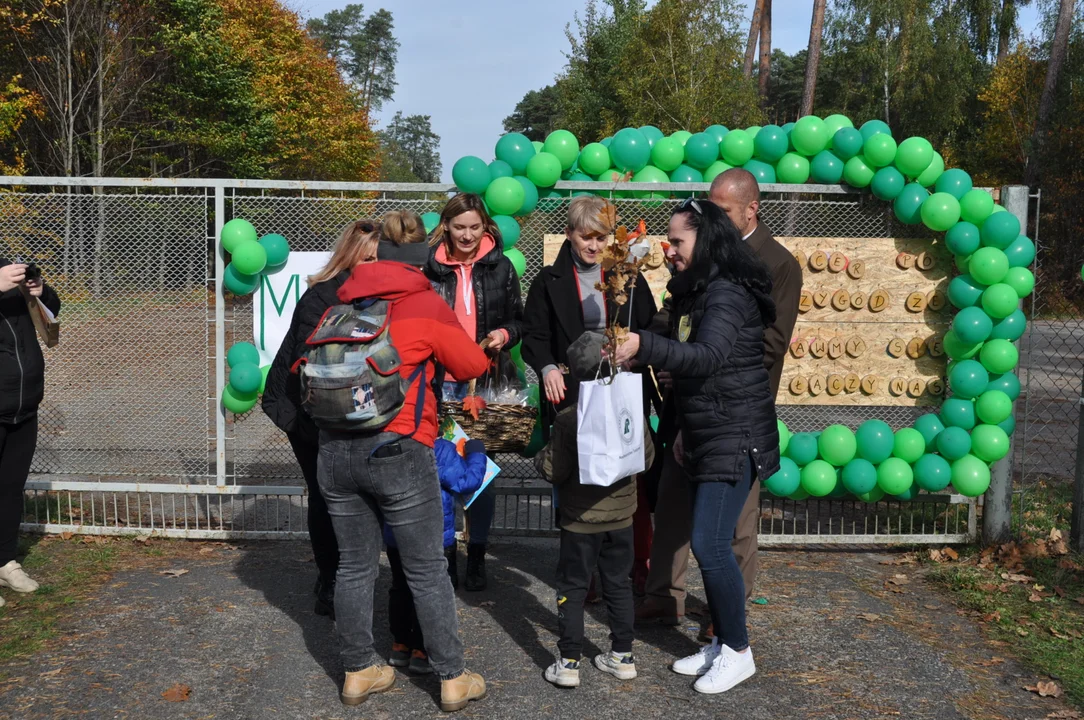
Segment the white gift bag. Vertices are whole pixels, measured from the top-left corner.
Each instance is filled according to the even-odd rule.
[[[580,483],[586,485],[609,486],[620,480],[645,470],[643,390],[641,376],[628,372],[620,372],[611,380],[597,380],[580,383],[577,412],[578,425],[577,438]]]

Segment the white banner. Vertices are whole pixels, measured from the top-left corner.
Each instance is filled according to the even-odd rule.
[[[295,307],[302,294],[308,289],[307,278],[322,269],[330,258],[331,252],[291,252],[283,269],[272,275],[262,275],[260,287],[253,293],[253,341],[261,355],[260,367],[270,365],[288,331]]]

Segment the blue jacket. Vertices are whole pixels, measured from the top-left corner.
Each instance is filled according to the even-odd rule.
[[[434,449],[443,502],[443,528],[444,548],[455,544],[455,502],[456,496],[468,498],[482,486],[487,466],[487,459],[483,442],[479,440],[471,440],[466,443],[464,449],[465,457],[459,455],[455,444],[442,438],[435,440]],[[387,547],[397,548],[391,528],[385,522],[383,530],[384,541]]]

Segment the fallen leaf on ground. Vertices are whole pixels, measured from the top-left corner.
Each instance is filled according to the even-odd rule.
[[[1022,637],[1027,637],[1029,634],[1029,632],[1023,628],[1019,626],[1016,630],[1017,634]]]
[[[1010,573],[1002,573],[1001,578],[1011,582],[1028,583],[1034,582],[1035,578],[1024,574]]]
[[[1001,618],[999,610],[993,612],[983,616],[982,621],[987,623],[992,622],[999,622]]]
[[[1084,596],[1079,597],[1075,598],[1075,602],[1079,604],[1084,605]]]
[[[187,685],[178,683],[168,689],[162,693],[162,697],[169,702],[183,702],[188,700],[192,689]]]
[[[955,550],[950,547],[946,547],[941,550],[942,554],[954,561],[959,559],[959,554]]]
[[[906,553],[888,560],[880,561],[879,565],[886,565],[890,566],[899,565],[909,565],[916,564],[917,559],[914,553]]]
[[[1019,548],[1014,541],[1001,546],[998,551],[998,560],[1002,565],[1011,570],[1022,567],[1023,563],[1023,557]]]
[[[1045,557],[1049,555],[1045,541],[1033,542],[1024,543],[1024,545],[1020,550],[1023,558],[1031,559]]]
[[[1054,682],[1044,682],[1040,681],[1033,686],[1025,686],[1024,689],[1037,694],[1043,697],[1060,697],[1063,693],[1062,689]]]
[[[1043,599],[1041,595],[1037,592],[1033,592],[1028,596],[1028,601],[1034,603],[1041,602]]]
[[[870,622],[874,622],[880,620],[880,615],[873,613],[863,613],[856,616],[859,618]]]
[[[1074,710],[1059,710],[1045,716],[1049,719],[1074,720],[1078,720],[1082,717],[1079,712]]]
[[[149,544],[151,540],[151,536],[140,536],[136,538],[136,542],[145,545]]]
[[[69,540],[73,537],[73,533],[68,531],[65,531],[60,533],[60,537],[64,540]]]
[[[989,667],[1004,663],[1005,662],[1004,658],[994,657],[987,660],[974,661],[974,665],[984,667]]]
[[[496,602],[491,600],[487,600],[479,603],[479,607],[494,607],[496,604]]]
[[[159,572],[159,574],[169,577],[179,577],[188,573],[189,571],[186,569],[170,569],[168,570],[164,570]]]
[[[1052,635],[1059,639],[1066,640],[1071,640],[1070,636],[1063,634],[1054,628],[1052,627],[1048,629]]]
[[[923,606],[925,607],[923,608],[930,610],[934,610],[941,609],[941,605],[928,604]]]
[[[199,555],[209,555],[214,553],[216,549],[209,547],[204,547],[199,550]]]
[[[909,584],[910,580],[906,575],[901,574],[897,574],[892,577],[886,581],[894,585],[904,585]]]
[[[1068,558],[1064,558],[1059,561],[1058,566],[1060,568],[1075,571],[1080,571],[1084,570],[1084,566],[1081,565]]]

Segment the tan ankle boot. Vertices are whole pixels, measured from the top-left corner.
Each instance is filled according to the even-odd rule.
[[[484,698],[486,694],[485,682],[481,675],[466,671],[454,679],[441,681],[441,710],[447,712],[457,711],[466,707],[468,702]]]
[[[395,670],[390,666],[384,665],[382,666],[373,666],[357,672],[347,672],[341,696],[341,700],[344,705],[352,706],[361,704],[372,694],[388,691],[395,683]]]

